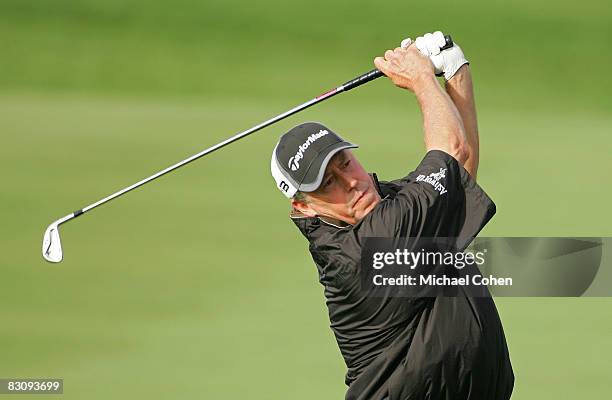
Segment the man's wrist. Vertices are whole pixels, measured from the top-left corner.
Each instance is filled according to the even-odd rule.
[[[468,74],[470,74],[469,65],[468,61],[467,63],[462,64],[450,79],[446,80],[447,83],[462,80]]]
[[[432,74],[421,74],[415,79],[413,87],[415,95],[418,97],[426,93],[432,89],[433,85],[438,85],[436,77]]]
[[[467,63],[460,67],[450,80],[445,80],[445,85],[447,89],[451,88],[455,88],[457,89],[463,86],[466,81],[471,77],[471,73],[469,69],[469,64]]]

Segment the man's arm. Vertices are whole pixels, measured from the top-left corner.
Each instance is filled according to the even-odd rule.
[[[385,53],[385,57],[378,57],[374,60],[375,66],[391,79],[396,86],[410,90],[415,94],[423,115],[424,135],[426,150],[441,150],[453,156],[462,166],[468,158],[467,139],[461,116],[450,96],[443,90],[435,77],[433,65],[429,59],[420,53],[416,46],[410,46],[406,49],[397,48],[393,51],[389,50]]]
[[[429,57],[434,65],[436,73],[443,74],[446,81],[446,90],[460,113],[465,130],[467,142],[466,149],[468,153],[466,162],[462,164],[475,180],[477,172],[479,159],[479,143],[477,123],[472,84],[471,73],[469,69],[468,62],[461,49],[455,42],[451,48],[442,50],[442,46],[446,41],[443,32],[438,31],[433,33],[427,33],[415,40],[414,44],[422,54]],[[412,42],[409,38],[402,41],[402,47],[408,46]]]
[[[467,158],[463,166],[474,179],[476,179],[479,162],[479,138],[477,122],[477,118],[473,90],[471,72],[468,64],[464,64],[450,80],[446,81],[446,90],[456,107],[462,119],[465,131],[467,143],[466,147],[467,153]]]

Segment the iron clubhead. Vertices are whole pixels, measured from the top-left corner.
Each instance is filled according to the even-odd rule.
[[[63,258],[63,254],[62,250],[60,237],[59,232],[59,225],[57,221],[49,225],[44,234],[42,246],[42,254],[45,259],[50,262],[57,263],[61,262]]]

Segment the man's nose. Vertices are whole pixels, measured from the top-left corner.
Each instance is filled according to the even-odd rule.
[[[350,174],[344,173],[342,173],[342,172],[338,174],[341,181],[342,182],[344,187],[348,190],[354,189],[357,185],[358,181],[355,177]]]

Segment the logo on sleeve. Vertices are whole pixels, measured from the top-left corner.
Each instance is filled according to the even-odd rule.
[[[440,192],[440,195],[444,195],[447,191],[444,186],[439,182],[441,179],[446,177],[446,168],[440,168],[439,172],[435,173],[432,173],[427,176],[423,175],[419,175],[416,179],[417,182],[425,182],[433,186],[436,191]]]

